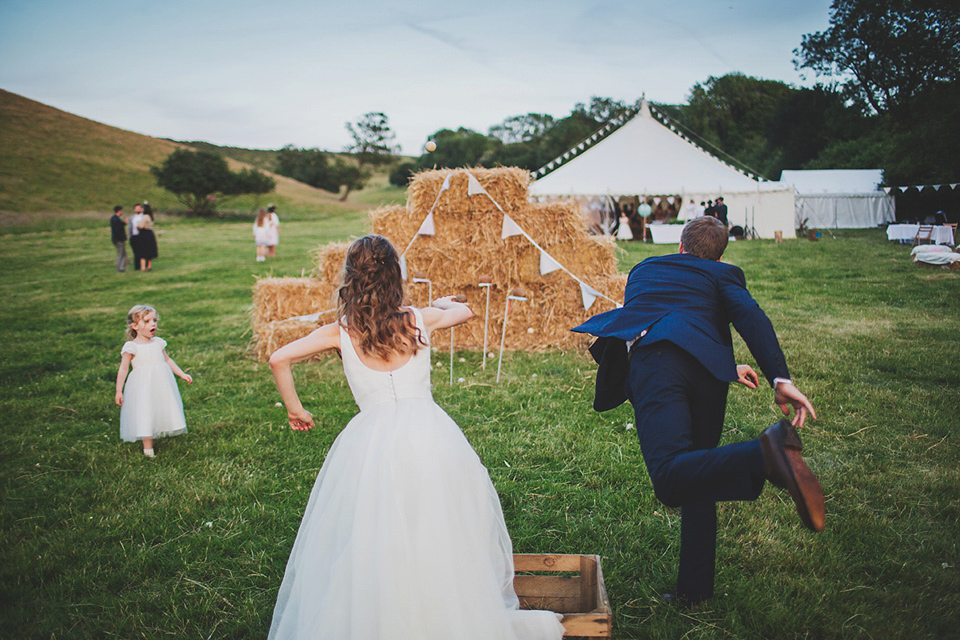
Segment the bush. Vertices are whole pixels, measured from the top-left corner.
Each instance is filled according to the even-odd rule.
[[[168,156],[161,167],[151,167],[150,171],[157,181],[158,186],[174,193],[178,200],[194,213],[205,215],[212,214],[216,209],[217,204],[233,196],[244,194],[258,195],[270,192],[275,188],[275,181],[267,175],[253,169],[245,169],[237,173],[230,171],[224,158],[212,152],[178,149]]]

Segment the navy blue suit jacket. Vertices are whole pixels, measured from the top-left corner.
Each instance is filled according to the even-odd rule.
[[[746,289],[745,276],[739,267],[683,253],[649,258],[634,267],[628,277],[623,307],[596,315],[572,330],[593,335],[599,338],[589,349],[599,364],[594,408],[599,411],[614,408],[626,400],[626,378],[629,368],[626,342],[639,337],[639,346],[664,340],[671,342],[694,356],[712,375],[721,380],[734,381],[737,375],[730,329],[731,323],[743,338],[761,370],[770,383],[777,377],[789,378],[788,370],[771,322]]]

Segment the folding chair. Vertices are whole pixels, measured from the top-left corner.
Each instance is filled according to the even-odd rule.
[[[933,243],[932,236],[934,225],[920,225],[918,230],[914,238],[913,244],[918,245],[922,243]]]

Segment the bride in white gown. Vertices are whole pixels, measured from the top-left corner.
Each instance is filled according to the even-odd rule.
[[[371,235],[356,240],[348,250],[339,293],[338,320],[276,351],[269,360],[293,430],[311,429],[315,421],[298,400],[290,365],[326,350],[337,349],[342,356],[344,371],[360,411],[341,432],[328,453],[312,491],[282,581],[270,631],[270,639],[395,640],[558,640],[564,632],[556,614],[544,611],[520,611],[513,587],[512,547],[496,492],[483,465],[453,420],[431,398],[429,333],[463,323],[473,316],[469,308],[448,296],[421,310],[402,306],[403,284],[396,250],[384,237]]]

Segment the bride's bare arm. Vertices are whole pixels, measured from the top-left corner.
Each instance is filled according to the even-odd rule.
[[[291,428],[295,430],[307,430],[314,427],[313,417],[302,405],[297,394],[291,368],[292,364],[331,349],[339,349],[340,345],[339,325],[331,323],[315,330],[307,336],[281,347],[271,355],[269,362],[277,387],[288,413],[288,418]]]
[[[431,306],[421,310],[425,326],[428,332],[462,324],[473,317],[473,313],[465,302],[458,302],[454,300],[455,296],[448,296],[436,299]]]

